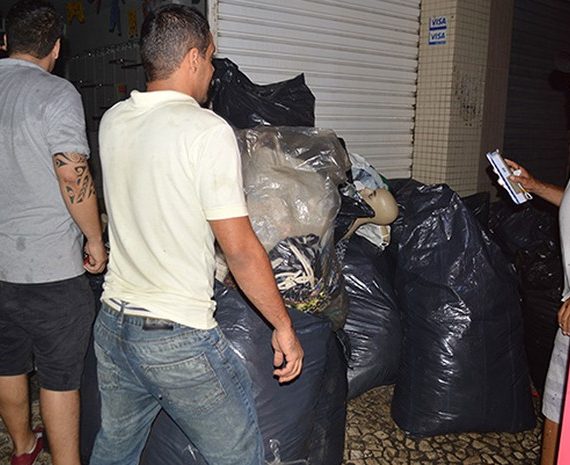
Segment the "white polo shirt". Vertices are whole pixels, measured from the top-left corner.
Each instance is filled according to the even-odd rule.
[[[133,307],[141,307],[150,311],[154,317],[168,319],[184,325],[200,329],[209,329],[216,325],[213,315],[216,306],[212,298],[215,266],[213,234],[207,221],[247,216],[241,173],[240,155],[233,131],[225,121],[209,110],[202,109],[192,97],[175,91],[134,92],[127,101],[118,103],[105,114],[101,122],[99,139],[106,207],[109,218],[110,256],[102,300],[116,308],[114,301],[126,301]],[[134,310],[126,310],[128,314],[150,315]]]

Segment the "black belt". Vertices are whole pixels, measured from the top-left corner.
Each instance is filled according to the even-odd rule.
[[[143,321],[142,330],[173,330],[175,326],[173,322],[169,320],[152,318],[146,317],[142,317]]]
[[[169,320],[147,317],[138,317],[142,319],[143,323],[142,328],[144,330],[173,330],[175,327],[175,323]],[[117,299],[110,299],[113,303],[121,307],[121,313],[125,308],[128,309],[135,310],[139,311],[148,312],[148,310],[144,308],[131,306],[126,302],[115,300]]]

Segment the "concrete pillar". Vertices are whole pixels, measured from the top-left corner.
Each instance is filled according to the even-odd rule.
[[[490,181],[485,172],[487,165],[484,153],[489,150],[502,147],[506,103],[513,0],[424,0],[422,4],[416,117],[412,174],[414,178],[425,183],[446,183],[463,196],[483,190],[489,190]]]

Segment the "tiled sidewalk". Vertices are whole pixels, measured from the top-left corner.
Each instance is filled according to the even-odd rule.
[[[353,400],[349,404],[347,423],[344,465],[451,465],[455,464],[468,465],[535,465],[539,463],[540,451],[541,422],[534,430],[518,434],[498,433],[480,434],[476,433],[458,434],[450,434],[421,439],[407,437],[395,424],[390,415],[390,405],[393,389],[389,387],[380,387],[372,390]]]
[[[383,387],[372,390],[349,403],[346,436],[345,459],[343,465],[451,465],[455,464],[468,465],[535,465],[539,463],[541,426],[539,423],[534,430],[517,434],[494,433],[484,434],[452,434],[424,439],[409,438],[395,425],[390,416],[390,402],[393,388]],[[0,465],[9,464],[10,443],[0,421]],[[37,465],[51,465],[50,456],[43,452]],[[33,403],[34,424],[40,423],[37,400]]]

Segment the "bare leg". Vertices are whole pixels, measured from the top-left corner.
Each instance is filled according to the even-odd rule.
[[[559,423],[557,423],[545,418],[543,429],[541,457],[540,465],[555,465],[556,461],[559,435]]]
[[[40,403],[43,421],[46,429],[53,465],[80,465],[79,442],[79,391],[53,391],[41,388],[40,393]]]
[[[5,424],[14,446],[14,453],[18,455],[29,451],[34,446],[35,438],[30,426],[29,386],[27,375],[18,375],[16,376],[0,376],[0,414]]]

